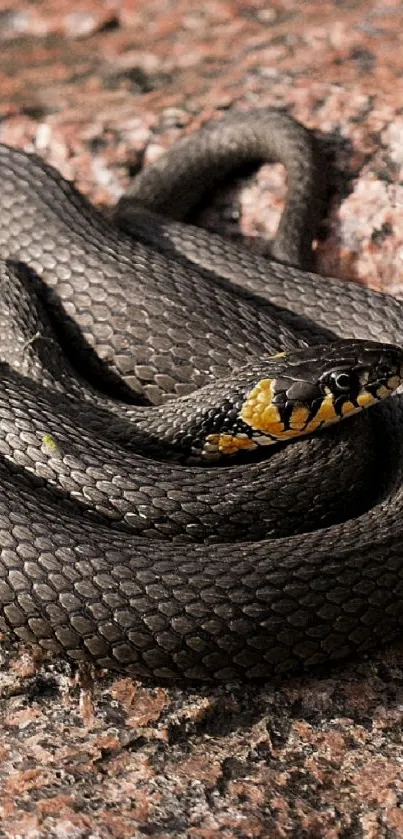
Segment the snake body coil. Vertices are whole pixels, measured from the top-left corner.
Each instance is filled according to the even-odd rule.
[[[342,657],[396,637],[403,629],[403,469],[402,396],[396,395],[351,420],[274,450],[269,458],[207,468],[165,457],[162,443],[168,416],[174,429],[181,428],[190,406],[223,387],[247,362],[254,371],[265,356],[284,351],[325,355],[318,347],[340,338],[400,345],[402,304],[386,295],[311,273],[312,241],[323,206],[321,163],[311,135],[287,116],[277,111],[254,111],[247,115],[232,116],[184,141],[142,175],[118,205],[114,222],[108,222],[61,176],[35,156],[0,146],[0,295],[1,299],[0,376],[0,599],[2,628],[46,649],[146,677],[212,679],[267,677]],[[287,168],[290,189],[273,249],[276,263],[180,220],[216,181],[217,168],[224,177],[237,165],[264,159],[280,160]],[[243,434],[252,414],[243,408]],[[398,383],[387,366],[386,382]],[[182,434],[181,450],[192,433]]]

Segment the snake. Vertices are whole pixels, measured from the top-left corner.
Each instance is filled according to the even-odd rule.
[[[386,294],[315,273],[314,242],[326,202],[326,161],[314,135],[281,109],[257,109],[231,113],[185,137],[137,175],[112,212],[97,210],[75,187],[38,155],[0,144],[0,629],[48,653],[153,680],[223,681],[235,679],[272,679],[358,654],[398,638],[403,628],[403,476],[401,302]],[[264,255],[193,223],[195,209],[238,169],[264,162],[282,162],[288,178],[287,196],[270,253]]]

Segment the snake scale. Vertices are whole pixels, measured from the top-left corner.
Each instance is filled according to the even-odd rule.
[[[363,651],[397,637],[403,629],[403,470],[402,397],[398,394],[347,421],[272,450],[269,456],[206,468],[165,458],[157,451],[166,413],[200,400],[247,363],[254,369],[264,355],[326,345],[341,337],[400,344],[402,304],[391,297],[312,272],[312,240],[323,212],[325,166],[311,134],[281,111],[259,110],[228,116],[185,139],[136,178],[111,218],[106,218],[40,157],[0,146],[0,359],[0,604],[2,629],[47,650],[147,678],[212,680],[273,677]],[[288,193],[270,259],[183,221],[195,204],[236,167],[266,160],[283,162],[288,174]],[[142,451],[142,439],[150,426],[157,453]]]

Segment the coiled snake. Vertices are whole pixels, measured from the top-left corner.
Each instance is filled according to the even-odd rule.
[[[323,166],[311,135],[283,113],[269,110],[231,116],[183,141],[138,178],[109,222],[70,185],[37,157],[0,146],[1,367],[0,408],[0,602],[2,628],[52,651],[154,679],[218,679],[268,677],[362,651],[397,636],[403,628],[403,471],[402,397],[398,394],[347,421],[293,441],[208,467],[196,461],[249,440],[251,405],[240,417],[240,405],[256,382],[276,382],[288,375],[283,357],[267,361],[267,355],[292,351],[300,366],[324,370],[351,355],[352,343],[335,343],[335,339],[358,339],[358,357],[368,352],[396,387],[401,351],[373,346],[372,341],[400,345],[402,304],[388,296],[310,272],[312,244],[323,203]],[[287,168],[289,190],[273,250],[274,262],[180,220],[197,201],[236,166],[263,159],[280,160]],[[209,400],[219,398],[236,425],[219,427]],[[214,419],[213,434],[195,447],[196,419],[204,427]],[[386,394],[385,383],[377,371],[376,396]],[[284,409],[274,417],[284,426]]]

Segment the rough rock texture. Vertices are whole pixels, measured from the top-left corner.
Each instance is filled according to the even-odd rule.
[[[403,257],[403,81],[401,53],[403,10],[400,0],[329,0],[319,3],[296,0],[213,0],[197,4],[189,0],[122,0],[0,1],[0,141],[37,150],[99,204],[114,204],[133,172],[181,136],[230,107],[281,106],[319,133],[334,158],[333,199],[329,218],[322,228],[318,249],[320,269],[400,294]],[[173,689],[88,673],[72,675],[67,664],[39,662],[4,638],[0,704],[0,837],[139,837],[207,839],[307,837],[390,838],[403,836],[403,657],[401,645],[329,672],[277,685]],[[233,190],[217,200],[206,221],[232,234],[257,237],[272,236],[285,187],[281,167],[266,167],[238,193]]]

